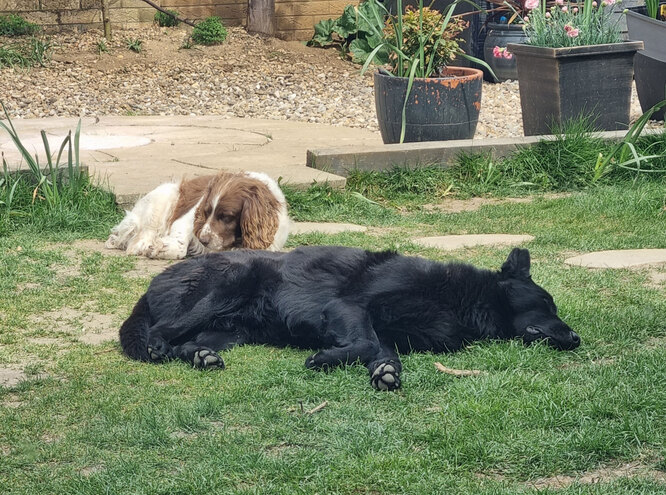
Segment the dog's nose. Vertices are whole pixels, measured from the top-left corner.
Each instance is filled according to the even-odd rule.
[[[203,233],[199,235],[199,241],[205,246],[207,246],[209,243],[211,239],[209,234],[203,234]]]
[[[572,345],[574,348],[579,346],[581,341],[579,335],[572,331],[570,336]]]

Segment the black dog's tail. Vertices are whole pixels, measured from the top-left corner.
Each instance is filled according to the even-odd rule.
[[[144,294],[138,301],[129,317],[122,325],[119,332],[121,346],[125,354],[130,358],[143,361],[149,361],[147,347],[149,334],[148,333],[152,320],[146,295]]]

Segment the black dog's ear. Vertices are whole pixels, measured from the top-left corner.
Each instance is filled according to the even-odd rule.
[[[530,278],[530,258],[529,251],[526,249],[514,248],[501,268],[501,274],[503,278],[512,278],[525,279]]]

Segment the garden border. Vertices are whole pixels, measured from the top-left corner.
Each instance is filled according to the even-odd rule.
[[[375,171],[388,170],[395,166],[405,166],[411,168],[423,167],[438,164],[444,167],[449,167],[456,163],[460,153],[489,153],[493,159],[505,157],[520,147],[532,145],[542,141],[551,141],[556,139],[556,135],[541,135],[525,137],[476,139],[397,144],[370,146],[353,146],[307,150],[306,166],[315,169],[347,177],[350,170]],[[627,134],[627,130],[598,132],[593,134],[605,140],[612,141],[621,141]],[[664,133],[664,129],[644,129],[643,135]]]

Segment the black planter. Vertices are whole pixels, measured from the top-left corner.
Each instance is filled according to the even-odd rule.
[[[471,139],[474,135],[478,120],[481,102],[483,73],[477,69],[458,67],[450,67],[445,70],[448,77],[420,79],[415,79],[407,102],[406,113],[406,126],[404,142],[413,142],[464,139]],[[384,144],[399,143],[402,126],[402,112],[409,78],[394,77],[377,72],[374,76],[375,101],[378,121]]]
[[[644,50],[640,53],[662,61],[666,61],[666,21],[655,20],[647,16],[647,11],[645,7],[633,7],[627,11],[626,15],[628,34],[630,40],[644,41]]]
[[[666,61],[658,60],[642,53],[644,52],[638,52],[634,59],[635,80],[638,97],[643,113],[653,106],[666,98]],[[654,113],[651,118],[655,120],[664,120],[666,111],[663,107],[660,111]]]
[[[519,44],[508,44],[509,48],[517,59],[518,75],[524,135],[550,134],[552,125],[575,119],[582,115],[589,116],[596,127],[601,130],[627,129],[629,122],[634,54],[644,46],[639,40],[621,43],[560,48],[550,48]]]
[[[506,47],[508,43],[523,43],[526,39],[522,24],[510,24],[488,23],[488,32],[485,39],[484,50],[484,60],[492,69],[496,76],[494,79],[487,69],[484,73],[485,79],[491,82],[502,82],[508,80],[517,80],[518,76],[516,61],[515,56],[510,59],[502,58],[495,58],[493,55],[493,50],[495,46],[502,48]]]

